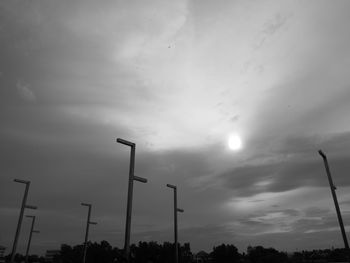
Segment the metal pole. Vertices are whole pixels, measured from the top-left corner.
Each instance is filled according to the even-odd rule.
[[[81,205],[89,207],[88,208],[88,212],[86,228],[85,237],[84,245],[83,258],[83,263],[87,262],[86,261],[87,248],[88,242],[89,226],[91,224],[97,224],[96,222],[92,222],[90,221],[91,215],[91,211],[92,205],[90,204],[85,203],[81,203]]]
[[[135,154],[136,144],[119,138],[118,137],[117,142],[128,146],[131,147],[130,157],[129,174],[128,187],[127,208],[126,220],[125,239],[124,247],[125,255],[127,262],[131,261],[130,260],[130,241],[131,221],[132,206],[133,188],[133,181],[136,180],[146,184],[147,180],[147,179],[139,177],[134,175],[135,158]]]
[[[86,226],[85,238],[84,245],[83,262],[84,263],[85,263],[86,259],[86,252],[87,248],[88,236],[89,228],[89,224],[91,213],[91,205],[87,205],[88,207],[88,214]]]
[[[178,231],[177,214],[179,212],[184,212],[184,210],[177,207],[177,187],[173,185],[169,184],[167,184],[167,187],[172,188],[174,191],[174,233],[175,257],[175,263],[178,263]]]
[[[25,259],[25,263],[28,263],[28,258],[30,246],[31,244],[32,234],[34,231],[35,218],[37,217],[33,216],[28,216],[28,215],[25,217],[32,218],[31,228],[28,242],[27,246]]]
[[[11,262],[14,262],[16,251],[17,245],[22,223],[24,211],[25,208],[36,209],[36,207],[32,206],[27,206],[26,203],[29,189],[30,183],[30,181],[26,181],[17,179],[14,179],[15,182],[26,184],[25,192],[23,198],[20,213],[16,231],[12,249],[11,256]]]
[[[129,262],[130,256],[130,242],[131,222],[132,205],[133,189],[133,176],[134,172],[135,154],[135,143],[131,148],[130,159],[129,174],[128,187],[127,208],[126,222],[125,239],[124,247],[126,255],[127,262]]]
[[[349,249],[349,247],[345,231],[342,219],[341,212],[339,207],[337,198],[335,190],[336,190],[336,188],[333,183],[330,170],[328,163],[328,161],[326,155],[321,151],[323,150],[318,150],[319,153],[323,159],[325,167],[327,174],[330,187],[336,210],[339,223],[343,239],[345,248],[348,249]]]
[[[177,217],[177,189],[175,186],[174,193],[174,229],[175,247],[175,263],[178,263],[178,234]]]

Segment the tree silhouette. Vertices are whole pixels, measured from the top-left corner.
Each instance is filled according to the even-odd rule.
[[[214,247],[212,252],[211,253],[212,261],[215,263],[232,263],[239,262],[240,256],[239,252],[238,254],[238,249],[233,245],[227,245],[223,244],[217,247]]]
[[[288,258],[286,254],[278,251],[272,248],[265,248],[261,246],[251,247],[250,245],[247,250],[247,255],[249,260],[253,263],[279,263],[288,262]]]

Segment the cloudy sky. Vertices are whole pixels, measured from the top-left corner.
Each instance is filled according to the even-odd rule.
[[[186,211],[179,215],[179,242],[191,242],[192,251],[209,250],[221,243],[234,243],[242,252],[249,245],[261,245],[289,251],[305,249],[339,247],[343,245],[324,167],[317,150],[322,148],[328,156],[346,228],[350,231],[350,121],[350,29],[350,1],[278,1],[181,0],[175,1],[27,1],[0,1],[0,206],[1,226],[0,245],[5,245],[10,253],[25,185],[12,182],[14,178],[32,181],[27,202],[40,208],[26,213],[37,215],[37,228],[41,233],[33,237],[32,252],[42,253],[47,249],[58,249],[61,243],[75,244],[83,242],[87,210],[80,202],[93,203],[92,218],[99,225],[91,227],[91,241],[107,240],[114,246],[122,247],[124,238],[129,148],[115,142],[120,137],[136,143],[136,174],[149,180],[146,185],[135,182],[131,241],[173,241],[172,191],[164,186],[168,183],[178,185],[178,205]],[[24,219],[18,250],[24,252],[30,225],[29,219]],[[234,151],[228,147],[228,137],[235,133],[242,141],[242,149]]]

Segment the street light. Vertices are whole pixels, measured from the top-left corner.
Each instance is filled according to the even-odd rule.
[[[129,174],[128,187],[127,208],[126,222],[125,237],[124,249],[127,262],[129,262],[130,254],[130,240],[131,220],[132,205],[133,189],[133,181],[135,180],[143,183],[147,183],[147,179],[140,177],[134,175],[135,157],[135,152],[136,144],[125,140],[123,139],[117,138],[117,142],[125,145],[131,147],[130,159]]]
[[[174,191],[174,230],[175,248],[175,263],[178,263],[178,234],[177,227],[178,229],[177,222],[177,213],[180,212],[184,212],[184,210],[177,207],[177,187],[173,185],[169,184],[166,185],[166,186],[173,189]]]
[[[349,249],[349,247],[345,231],[344,227],[340,210],[338,203],[337,197],[335,192],[336,188],[333,183],[330,170],[328,163],[327,157],[326,156],[322,150],[319,150],[318,152],[321,156],[323,159],[325,167],[327,174],[330,187],[336,210],[339,224],[340,226],[343,239],[344,243],[346,249]]]
[[[89,226],[91,224],[95,225],[98,223],[90,221],[91,211],[91,209],[92,205],[90,204],[85,203],[81,203],[82,206],[87,206],[88,208],[88,212],[86,228],[85,237],[84,247],[83,256],[83,263],[85,263],[86,259],[87,247],[88,240]]]
[[[27,181],[18,179],[14,179],[14,182],[21,183],[26,185],[25,191],[22,202],[19,218],[17,226],[14,240],[11,255],[11,262],[14,262],[16,251],[17,245],[22,223],[24,211],[25,208],[32,209],[37,209],[37,207],[35,206],[26,205],[27,198],[30,184],[30,181]]]
[[[28,263],[28,258],[30,246],[32,237],[32,233],[40,233],[40,231],[36,230],[34,230],[34,226],[36,217],[31,215],[26,215],[26,217],[31,218],[32,218],[31,230],[30,231],[29,238],[27,246],[25,259],[25,263]]]

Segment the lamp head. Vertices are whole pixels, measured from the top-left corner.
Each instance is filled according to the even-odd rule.
[[[166,186],[170,188],[174,189],[178,188],[174,185],[168,184]]]

